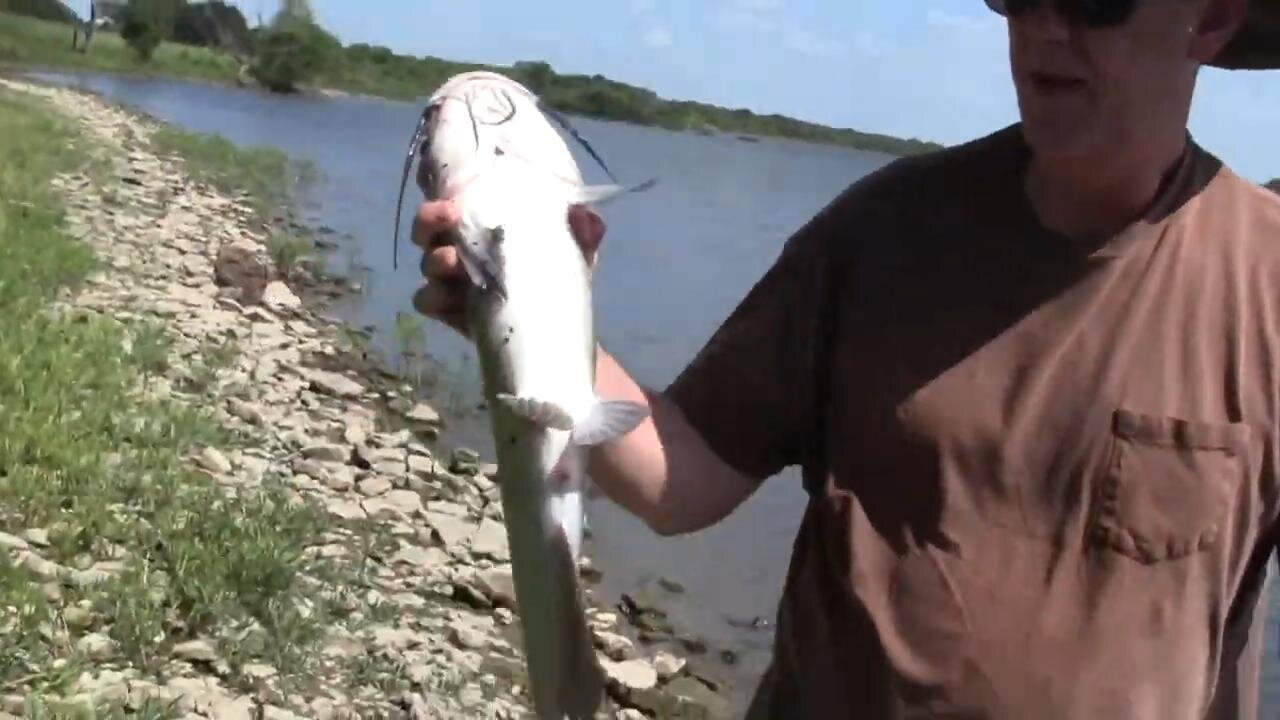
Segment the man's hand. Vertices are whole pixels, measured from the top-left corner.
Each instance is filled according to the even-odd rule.
[[[447,241],[447,234],[456,227],[459,221],[459,213],[455,204],[450,200],[426,201],[419,208],[414,220],[412,236],[413,242],[424,250],[420,271],[428,282],[416,292],[413,301],[416,309],[424,315],[441,321],[463,335],[467,335],[465,312],[469,280],[457,256],[456,249]],[[567,222],[589,265],[593,266],[605,231],[604,221],[597,214],[583,206],[574,205],[569,209]]]

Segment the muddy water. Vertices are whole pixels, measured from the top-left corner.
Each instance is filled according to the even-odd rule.
[[[744,141],[730,136],[706,136],[582,120],[577,124],[624,182],[660,177],[656,188],[612,205],[605,210],[609,227],[596,288],[601,340],[643,383],[662,386],[675,375],[777,254],[784,239],[846,185],[890,160],[885,156],[779,140]],[[364,293],[335,309],[344,319],[376,329],[374,344],[393,355],[397,348],[396,313],[411,313],[410,298],[419,281],[416,253],[403,241],[396,269],[391,245],[399,166],[419,109],[410,104],[358,98],[284,98],[248,91],[163,80],[91,75],[42,74],[49,81],[75,83],[187,129],[219,133],[240,144],[273,147],[314,162],[324,178],[304,197],[304,220],[331,228],[340,247],[331,265],[336,270],[362,273]],[[591,556],[605,576],[594,592],[611,603],[623,592],[656,602],[678,627],[704,637],[711,649],[707,659],[732,683],[737,703],[744,703],[769,656],[770,626],[752,627],[754,617],[771,621],[803,502],[797,474],[789,472],[771,480],[730,518],[710,530],[688,537],[661,539],[604,498],[591,503]],[[458,416],[449,437],[486,451],[488,444],[483,417],[473,411],[477,381],[470,349],[441,327],[425,323],[423,348],[437,362],[434,403]],[[1277,660],[1275,593],[1269,602],[1263,717],[1280,713],[1280,664]],[[588,177],[599,182],[603,175],[575,148]],[[718,656],[722,649],[733,652],[731,664]]]

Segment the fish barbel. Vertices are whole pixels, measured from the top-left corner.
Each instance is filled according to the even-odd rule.
[[[430,97],[410,146],[401,183],[401,197],[414,154],[421,154],[417,181],[427,198],[453,200],[461,217],[451,241],[471,283],[467,306],[468,325],[478,356],[484,393],[488,401],[517,604],[534,707],[542,720],[581,720],[593,717],[603,697],[604,674],[597,659],[578,581],[585,515],[586,455],[590,447],[626,435],[645,419],[648,410],[636,403],[598,398],[595,392],[596,341],[592,307],[591,270],[567,223],[570,205],[600,202],[645,187],[587,186],[563,139],[546,118],[551,116],[605,166],[594,149],[525,87],[501,74],[469,71],[449,79]]]

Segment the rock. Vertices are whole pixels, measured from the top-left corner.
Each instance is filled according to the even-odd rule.
[[[410,473],[430,478],[435,476],[440,470],[439,466],[432,457],[415,454],[407,457],[407,468]]]
[[[323,481],[327,488],[340,492],[350,491],[354,486],[354,472],[350,466],[334,464],[326,467],[327,476]]]
[[[380,476],[373,476],[361,481],[358,485],[358,489],[361,494],[369,497],[373,497],[385,494],[392,489],[392,483],[387,478]]]
[[[48,530],[39,528],[34,528],[23,531],[22,536],[30,545],[46,548],[50,546],[50,542]]]
[[[415,545],[404,545],[391,559],[391,564],[404,564],[423,569],[434,567],[447,564],[449,560],[449,556],[437,547],[425,548]]]
[[[452,515],[443,514],[433,511],[427,511],[425,515],[427,524],[432,528],[446,549],[461,547],[471,535],[473,527],[469,522]]]
[[[346,462],[350,457],[350,451],[345,446],[333,444],[318,444],[305,447],[301,451],[304,458],[318,461],[340,463]]]
[[[225,475],[232,472],[233,467],[229,460],[218,449],[211,447],[206,447],[200,453],[196,460],[197,464],[202,468],[212,473],[220,475]]]
[[[474,650],[482,649],[488,645],[488,639],[483,633],[460,620],[455,620],[449,624],[448,629],[450,641],[460,648]]]
[[[621,662],[634,657],[635,653],[634,645],[630,639],[618,634],[606,631],[595,632],[596,646],[600,648],[611,661]]]
[[[653,664],[660,680],[665,681],[669,680],[680,673],[687,661],[683,658],[681,658],[664,651],[658,651],[653,658]]]
[[[219,659],[216,650],[209,641],[202,639],[197,639],[178,644],[173,647],[172,656],[189,661],[207,662],[214,663]]]
[[[396,509],[405,514],[410,516],[424,512],[424,509],[421,497],[418,493],[408,490],[393,490],[386,494],[386,500]]]
[[[232,245],[221,248],[214,262],[214,282],[220,287],[232,287],[241,291],[241,303],[248,305],[255,305],[261,302],[264,291],[271,278],[272,274],[267,263],[246,247],[239,245]]]
[[[277,675],[278,671],[272,666],[259,663],[248,663],[242,667],[242,673],[247,677],[253,680],[260,681],[268,679]]]
[[[0,550],[26,550],[30,547],[27,541],[16,536],[0,532]]]
[[[426,425],[437,425],[441,422],[441,418],[438,412],[433,408],[425,403],[418,403],[403,413],[403,417],[411,422]]]
[[[364,387],[358,383],[343,375],[325,371],[313,370],[308,373],[312,390],[340,398],[353,398],[358,397],[364,393]]]
[[[622,708],[615,713],[615,720],[648,720],[648,716],[639,710],[632,708]]]
[[[267,419],[263,410],[260,406],[240,400],[236,398],[231,398],[228,403],[228,409],[231,414],[255,426],[262,426],[267,424]]]
[[[480,589],[493,605],[514,610],[516,606],[514,584],[511,567],[508,565],[480,571],[476,576],[476,581]]]
[[[467,708],[473,707],[483,702],[484,699],[482,690],[477,684],[469,683],[460,690],[458,697],[459,703],[462,707]]]
[[[261,720],[303,720],[302,716],[297,715],[290,711],[273,705],[265,705],[262,709]]]
[[[255,703],[248,697],[233,698],[228,696],[219,696],[212,699],[205,714],[209,717],[228,720],[254,720]]]
[[[373,464],[370,468],[373,472],[390,477],[403,477],[406,473],[406,462],[403,460],[384,460]]]
[[[273,281],[266,285],[261,296],[261,302],[268,307],[274,308],[287,308],[292,309],[301,307],[302,301],[286,284],[280,281]]]
[[[66,608],[62,611],[63,620],[70,629],[79,630],[89,627],[92,622],[92,607],[83,603],[89,603],[83,600],[82,604],[74,605]]]
[[[69,572],[67,569],[36,554],[28,551],[18,551],[15,564],[31,571],[41,578],[47,580],[54,580]]]
[[[103,633],[91,633],[81,638],[76,644],[78,650],[91,660],[104,660],[109,658],[115,653],[115,642]]]
[[[658,717],[676,720],[727,720],[730,716],[727,700],[718,696],[696,679],[689,677],[681,677],[674,680],[660,691],[650,690],[636,693],[631,699],[637,706],[653,713]]]
[[[610,682],[629,695],[656,687],[658,680],[657,671],[646,660],[636,659],[619,662],[602,659],[601,664]]]
[[[463,581],[454,581],[452,588],[452,599],[462,603],[474,609],[481,610],[488,610],[492,608],[492,602],[479,590],[468,583]]]
[[[390,597],[391,602],[403,608],[407,608],[411,610],[416,610],[425,607],[426,601],[418,595],[413,593],[396,593]]]
[[[507,531],[503,524],[486,517],[480,524],[471,542],[471,551],[474,556],[492,559],[499,562],[506,562],[510,560]]]
[[[677,639],[687,652],[697,655],[705,654],[708,650],[706,642],[701,638],[695,635],[688,633],[681,633],[676,636]]]
[[[464,506],[456,503],[445,501],[433,501],[430,504],[429,513],[434,513],[462,519],[468,518],[469,514],[468,509]]]
[[[355,447],[363,446],[367,442],[368,436],[368,432],[363,421],[349,421],[344,431],[344,441]]]
[[[678,582],[665,577],[661,577],[658,579],[658,583],[665,591],[675,594],[681,594],[685,592],[684,586]]]
[[[465,448],[457,448],[452,453],[449,468],[450,472],[462,475],[474,475],[479,473],[480,465],[480,460],[479,455],[476,451]]]
[[[380,649],[387,649],[400,651],[421,644],[421,640],[413,631],[403,628],[395,628],[383,626],[373,629],[373,644]]]
[[[367,518],[366,510],[358,502],[345,500],[329,500],[327,503],[327,509],[329,513],[335,517],[346,520],[357,520]]]
[[[728,686],[726,679],[719,669],[711,665],[707,660],[700,658],[689,658],[686,663],[684,670],[685,675],[696,678],[714,692],[724,692]]]

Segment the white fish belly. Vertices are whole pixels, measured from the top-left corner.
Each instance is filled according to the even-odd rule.
[[[541,718],[591,717],[603,687],[578,590],[576,561],[582,541],[584,450],[570,443],[570,431],[539,426],[513,415],[493,401],[498,392],[553,404],[577,419],[593,404],[594,350],[589,291],[585,276],[566,249],[581,254],[565,230],[553,225],[536,236],[531,228],[504,226],[503,263],[506,300],[481,299],[473,310],[473,324],[490,410],[504,512],[533,695]]]

